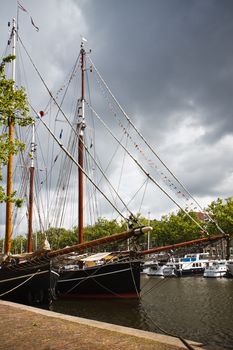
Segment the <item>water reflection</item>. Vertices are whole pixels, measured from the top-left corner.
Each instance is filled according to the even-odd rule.
[[[162,279],[154,277],[150,278],[142,276],[142,285],[141,300],[86,300],[66,301],[58,300],[53,305],[53,310],[57,312],[126,326],[151,331],[159,331],[157,325],[169,332],[185,338],[203,342],[213,346],[213,350],[218,346],[223,349],[233,349],[233,280],[225,279],[205,279],[201,277],[193,277],[166,279]]]

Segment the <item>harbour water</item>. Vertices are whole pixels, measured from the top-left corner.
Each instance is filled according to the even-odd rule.
[[[162,332],[163,329],[170,334],[192,340],[202,342],[206,345],[208,349],[233,349],[233,279],[221,278],[223,279],[206,279],[202,277],[168,278],[164,278],[142,276],[141,284],[142,288],[140,300],[128,300],[130,299],[112,300],[58,300],[52,305],[52,310],[66,314],[87,318],[154,332]]]

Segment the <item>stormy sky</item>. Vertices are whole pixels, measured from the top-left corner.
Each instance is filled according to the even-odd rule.
[[[19,11],[19,33],[38,68],[51,90],[55,90],[66,77],[72,66],[79,51],[81,35],[88,39],[88,47],[92,49],[91,58],[131,119],[167,165],[185,185],[193,196],[204,206],[219,197],[224,198],[232,196],[233,174],[232,156],[233,152],[233,42],[233,2],[229,0],[117,0],[26,0],[19,2],[28,12]],[[1,40],[1,56],[3,55],[8,36],[7,22],[16,15],[17,4],[15,0],[1,0],[0,24]],[[158,218],[163,214],[176,209],[174,204],[157,191],[155,196],[148,196],[148,202],[143,214]],[[40,110],[44,103],[45,93],[34,78],[27,83],[35,88],[30,97],[36,109]],[[31,24],[30,15],[39,29],[38,33]],[[4,215],[1,207],[1,221]]]

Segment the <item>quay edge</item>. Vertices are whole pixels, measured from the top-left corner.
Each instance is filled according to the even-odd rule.
[[[178,338],[140,330],[97,321],[62,314],[50,311],[14,303],[0,300],[0,320],[1,328],[8,327],[8,332],[4,332],[1,337],[1,348],[30,350],[35,347],[42,350],[49,349],[53,350],[67,347],[71,350],[75,349],[102,350],[111,348],[121,350],[125,349],[130,350],[150,350],[154,349],[161,350],[178,350],[187,348]],[[194,349],[203,349],[202,344],[188,340],[188,344]]]

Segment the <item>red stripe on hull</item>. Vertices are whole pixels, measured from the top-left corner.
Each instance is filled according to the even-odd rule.
[[[139,294],[135,293],[131,292],[133,293],[129,293],[111,294],[88,294],[90,295],[86,294],[59,294],[59,299],[120,299],[124,298],[131,299],[139,298]]]

